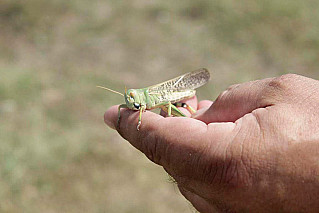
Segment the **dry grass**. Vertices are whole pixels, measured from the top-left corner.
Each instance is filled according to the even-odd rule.
[[[161,168],[147,161],[145,157],[130,146],[114,132],[106,128],[103,122],[103,114],[107,107],[122,102],[122,98],[96,89],[94,85],[104,85],[122,91],[125,86],[135,88],[147,86],[201,67],[206,67],[213,71],[213,79],[209,85],[199,90],[199,97],[214,99],[220,92],[231,84],[292,72],[318,78],[319,56],[319,27],[318,2],[313,0],[301,1],[261,1],[209,0],[174,2],[155,0],[138,0],[128,1],[116,0],[98,1],[28,0],[5,0],[0,3],[0,148],[1,155],[0,168],[0,210],[6,212],[193,212]]]

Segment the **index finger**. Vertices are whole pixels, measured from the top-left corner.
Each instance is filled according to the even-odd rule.
[[[192,158],[205,152],[208,147],[215,143],[224,143],[225,134],[228,135],[232,128],[224,128],[226,124],[220,123],[210,127],[203,122],[195,119],[184,117],[169,117],[165,118],[149,111],[144,112],[142,116],[142,123],[138,132],[136,128],[138,120],[138,111],[122,109],[121,114],[120,126],[117,130],[121,136],[130,142],[135,147],[141,151],[151,160],[156,163],[165,167],[184,164]],[[117,106],[113,106],[107,110],[104,116],[105,122],[108,125],[114,128],[117,126]]]
[[[155,113],[148,111],[143,112],[142,117],[142,122],[139,131],[137,129],[138,118],[139,112],[127,109],[121,109],[121,116],[120,120],[119,127],[117,127],[118,115],[118,104],[117,106],[113,106],[106,111],[104,117],[105,123],[112,128],[117,130],[122,137],[132,143],[133,146],[142,151],[143,147],[142,143],[147,141],[149,142],[155,138],[160,139],[165,139],[165,141],[175,141],[176,143],[182,140],[188,140],[182,136],[186,134],[179,134],[177,138],[178,132],[183,133],[188,130],[195,132],[205,132],[208,126],[203,122],[194,119],[190,119],[185,117],[169,117],[165,118]]]

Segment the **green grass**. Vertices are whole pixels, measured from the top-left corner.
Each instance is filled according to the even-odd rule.
[[[100,1],[24,0],[5,0],[0,3],[0,151],[0,211],[5,212],[187,212],[193,211],[161,168],[151,163],[140,153],[103,124],[103,113],[109,106],[123,102],[122,97],[97,89],[94,85],[104,85],[122,92],[125,85],[129,88],[144,87],[204,66],[212,71],[212,79],[209,85],[199,89],[199,98],[213,99],[231,84],[293,72],[318,79],[319,55],[319,5],[315,0],[300,1],[263,1],[207,0],[178,2],[139,0],[130,1],[114,0]]]

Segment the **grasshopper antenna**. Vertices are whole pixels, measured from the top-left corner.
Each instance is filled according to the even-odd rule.
[[[125,96],[121,93],[108,88],[100,86],[96,86],[96,87],[104,89],[114,93],[118,94],[122,96]]]

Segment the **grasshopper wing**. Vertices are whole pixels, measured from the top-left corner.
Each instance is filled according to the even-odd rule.
[[[185,74],[170,80],[164,82],[159,84],[148,87],[149,92],[152,93],[159,93],[162,91],[178,91],[189,90],[193,90],[207,83],[210,78],[210,74],[208,70],[204,68],[202,68]]]

